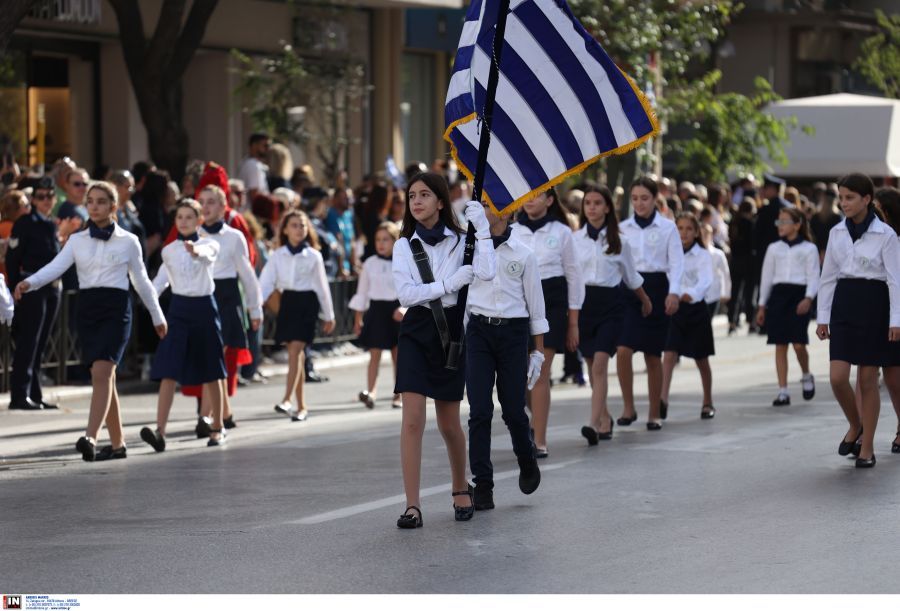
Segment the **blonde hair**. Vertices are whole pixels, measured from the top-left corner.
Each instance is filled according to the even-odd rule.
[[[181,208],[188,208],[192,210],[196,215],[199,219],[202,215],[202,208],[200,203],[195,199],[186,197],[178,200],[175,206],[175,214]]]
[[[269,155],[270,167],[272,174],[276,175],[286,180],[291,179],[293,168],[293,160],[290,151],[285,145],[278,143],[272,143],[269,149]]]
[[[118,191],[114,185],[105,181],[97,181],[89,184],[85,193],[88,194],[94,190],[101,190],[108,196],[114,206],[117,206],[118,202]]]
[[[219,201],[223,206],[227,206],[228,202],[225,193],[223,189],[216,185],[211,185],[206,186],[202,188],[200,192],[204,192],[208,191],[214,194]]]
[[[380,231],[386,231],[395,242],[400,238],[400,230],[399,226],[395,223],[390,221],[385,221],[380,223],[376,229],[375,235]]]
[[[284,246],[290,243],[286,235],[286,228],[289,221],[293,218],[300,218],[305,219],[307,228],[307,236],[306,240],[313,249],[318,250],[322,250],[317,232],[311,222],[310,218],[304,211],[296,209],[291,209],[285,213],[281,220],[279,228],[278,242],[279,246]]]

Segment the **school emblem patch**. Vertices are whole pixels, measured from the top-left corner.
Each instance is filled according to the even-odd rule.
[[[510,261],[505,268],[507,274],[512,277],[518,277],[522,275],[524,271],[524,265],[519,261]]]
[[[8,241],[8,245],[9,249],[16,249],[19,244],[19,238],[10,238]]]
[[[862,267],[868,267],[870,264],[870,259],[864,256],[858,258],[858,264]]]
[[[559,246],[559,241],[557,237],[552,235],[547,237],[546,242],[546,246],[551,249],[557,249]]]
[[[651,244],[655,244],[659,241],[660,237],[658,232],[654,230],[649,230],[646,235],[646,239],[647,243]]]

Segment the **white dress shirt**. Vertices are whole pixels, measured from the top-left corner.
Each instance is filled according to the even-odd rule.
[[[250,263],[248,247],[244,235],[239,231],[224,223],[221,229],[218,233],[209,233],[200,228],[199,232],[200,236],[215,241],[219,246],[219,253],[215,261],[213,269],[213,276],[215,280],[240,278],[247,302],[246,306],[251,319],[257,320],[262,318],[262,300],[260,286],[254,270]]]
[[[712,255],[700,243],[695,243],[683,256],[683,275],[679,295],[688,294],[691,298],[691,303],[698,303],[703,301],[713,281],[713,264]]]
[[[567,282],[568,306],[569,310],[580,310],[584,300],[584,283],[581,277],[579,266],[572,239],[573,235],[570,226],[554,219],[543,226],[533,233],[529,228],[520,223],[512,224],[512,234],[533,252],[538,262],[541,280],[564,276]]]
[[[397,300],[397,292],[394,286],[392,271],[392,260],[373,255],[364,261],[358,281],[356,294],[352,297],[349,303],[349,309],[363,312],[369,309],[369,305],[372,300],[391,302]]]
[[[513,234],[495,250],[497,272],[492,280],[475,279],[469,288],[468,313],[497,318],[529,318],[530,335],[540,335],[549,332],[549,324],[547,320],[538,263],[534,253]]]
[[[14,315],[14,301],[7,286],[5,276],[0,272],[0,321],[10,320],[11,321]]]
[[[601,228],[597,241],[591,238],[585,226],[574,234],[573,242],[580,266],[581,273],[584,283],[589,286],[616,287],[624,281],[626,286],[631,290],[635,290],[643,285],[643,279],[637,271],[634,261],[631,245],[623,239],[621,243],[622,247],[619,254],[607,254],[608,245],[607,238],[608,227]]]
[[[768,246],[765,254],[760,282],[759,305],[765,305],[771,293],[772,287],[777,284],[789,284],[806,286],[805,297],[814,299],[818,291],[820,270],[818,249],[814,244],[806,240],[792,246],[780,239]]]
[[[714,246],[710,246],[706,248],[711,254],[713,265],[713,281],[706,295],[705,300],[708,303],[715,303],[723,298],[730,297],[732,288],[731,283],[731,275],[726,255],[721,249]]]
[[[158,296],[151,283],[144,265],[140,245],[137,237],[115,224],[111,237],[106,241],[91,237],[88,228],[70,235],[64,247],[51,262],[26,279],[30,286],[29,292],[36,290],[57,279],[75,264],[80,289],[103,288],[129,289],[129,277],[156,326],[165,323],[165,318],[159,305]]]
[[[264,302],[275,290],[286,291],[314,291],[318,298],[320,311],[319,318],[325,321],[330,321],[335,319],[331,293],[321,253],[309,245],[297,254],[292,254],[285,245],[274,252],[265,265],[259,279]]]
[[[829,324],[833,299],[837,280],[844,278],[860,278],[885,281],[888,287],[890,303],[890,327],[900,327],[900,241],[892,228],[875,217],[866,232],[854,243],[844,222],[840,222],[831,229],[821,275],[819,290],[817,322],[821,324]]]
[[[213,274],[214,265],[219,253],[219,244],[207,237],[202,237],[193,243],[194,254],[189,253],[186,249],[184,240],[176,240],[163,248],[161,254],[163,263],[153,281],[155,289],[160,293],[170,284],[173,295],[189,297],[200,297],[213,295],[215,290]]]
[[[465,241],[465,234],[457,236],[450,228],[445,228],[444,233],[447,237],[433,246],[420,239],[424,251],[428,257],[435,282],[423,284],[407,238],[401,238],[395,243],[392,262],[392,274],[398,299],[403,307],[412,307],[426,304],[435,299],[440,299],[445,308],[457,305],[458,292],[449,293],[445,291],[443,281],[453,275],[462,265]],[[478,239],[476,243],[473,264],[474,277],[484,280],[492,280],[496,273],[495,253],[491,239]],[[412,239],[419,239],[418,234],[414,234]]]
[[[684,254],[676,224],[657,212],[652,222],[646,229],[642,229],[632,217],[621,222],[620,230],[624,238],[632,247],[637,271],[644,273],[663,272],[667,274],[669,285],[669,294],[680,295],[684,293],[681,287],[684,262]]]
[[[264,194],[269,194],[267,178],[268,167],[262,162],[255,158],[247,157],[242,162],[239,168],[238,174],[238,178],[243,181],[246,191],[256,190]]]

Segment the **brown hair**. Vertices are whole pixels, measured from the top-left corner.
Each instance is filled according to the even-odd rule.
[[[181,208],[187,208],[192,210],[196,215],[199,219],[202,215],[202,208],[199,202],[192,198],[186,197],[178,200],[176,204],[174,209],[175,213]]]
[[[844,187],[864,197],[869,196],[871,200],[868,206],[870,210],[874,207],[875,190],[874,183],[867,175],[859,173],[852,173],[841,178],[838,182],[838,187]]]
[[[409,199],[409,187],[418,182],[422,182],[432,191],[443,206],[438,212],[439,220],[448,228],[457,234],[461,234],[465,232],[459,225],[450,204],[449,189],[446,180],[442,175],[431,172],[421,172],[412,177],[408,182],[407,193],[407,203]],[[416,229],[417,222],[412,214],[411,207],[407,205],[404,214],[401,235],[408,239],[412,238]]]
[[[305,212],[295,209],[291,209],[285,213],[280,222],[278,236],[278,245],[283,246],[288,245],[289,241],[286,235],[286,229],[287,225],[291,219],[296,218],[305,219],[308,234],[306,240],[313,249],[321,251],[321,247],[318,235],[309,217]]]
[[[108,196],[114,206],[118,205],[118,192],[114,185],[105,181],[97,181],[89,184],[85,193],[86,195],[95,190],[101,190]]]
[[[19,215],[19,202],[24,197],[27,202],[27,197],[23,191],[15,189],[7,192],[0,199],[0,220],[6,220],[15,221]]]
[[[885,187],[876,191],[875,198],[879,205],[884,216],[884,221],[891,226],[898,235],[900,235],[900,190],[894,187]]]
[[[608,208],[606,218],[607,234],[606,238],[608,246],[605,254],[617,254],[621,253],[622,247],[621,238],[612,193],[606,185],[589,185],[584,188],[584,194],[581,201],[580,226],[584,227],[587,221],[584,211],[584,201],[587,195],[591,193],[597,193],[601,195]]]
[[[696,215],[691,212],[685,211],[681,211],[675,217],[676,225],[679,220],[687,220],[692,223],[696,235],[695,242],[700,244],[704,249],[707,246],[703,238],[700,223]]]
[[[788,208],[786,207],[779,210],[779,214],[788,214],[794,223],[800,223],[799,236],[806,240],[811,242],[812,238],[807,217],[799,208]]]

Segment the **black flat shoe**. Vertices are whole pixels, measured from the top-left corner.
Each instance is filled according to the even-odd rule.
[[[701,419],[714,419],[716,412],[715,408],[711,405],[707,405],[702,407],[701,414]]]
[[[529,458],[518,458],[518,462],[520,470],[519,481],[519,488],[522,493],[528,495],[536,491],[539,486],[541,479],[540,471],[536,459],[528,457]]]
[[[633,423],[638,419],[637,414],[633,415],[635,416],[629,417],[624,416],[617,419],[616,423],[621,426],[629,426]]]
[[[197,424],[195,428],[195,432],[198,439],[207,438],[209,436],[211,429],[210,421],[206,418],[200,417]]]
[[[660,404],[659,409],[660,417],[663,421],[667,419],[668,409],[668,402],[660,399]]]
[[[162,452],[165,450],[166,444],[164,437],[158,431],[154,431],[147,427],[143,427],[140,432],[141,439],[150,445],[157,452]]]
[[[610,432],[597,432],[598,440],[611,440],[613,436],[613,432],[614,424],[613,420],[610,416]]]
[[[477,484],[474,489],[473,501],[473,505],[477,511],[481,511],[494,509],[495,505],[493,500],[492,487],[484,484]]]
[[[469,484],[467,490],[452,492],[452,497],[463,496],[468,496],[472,505],[465,507],[458,506],[454,503],[452,504],[455,514],[455,521],[467,521],[471,520],[475,513],[474,498],[474,489],[471,484]]]
[[[43,401],[38,401],[40,402],[37,402],[43,410],[59,410],[59,406],[54,404],[47,403]]]
[[[209,439],[207,443],[207,447],[212,447],[221,446],[225,444],[227,440],[226,434],[223,429],[211,429]],[[217,437],[212,437],[214,433]]]
[[[598,434],[596,430],[591,426],[583,426],[581,429],[582,436],[586,438],[589,446],[594,446],[598,445]]]
[[[776,398],[772,403],[772,406],[787,406],[791,404],[790,397],[789,395],[779,394]]]
[[[119,459],[123,459],[127,458],[127,448],[124,446],[114,449],[110,444],[101,448],[96,454],[95,461],[102,461]]]
[[[658,431],[662,429],[662,424],[658,422],[647,422],[646,427],[648,431]]]
[[[898,432],[896,436],[894,441],[892,443],[891,449],[891,453],[896,454],[900,454],[900,443],[897,442],[900,441],[900,432]]]
[[[237,425],[234,420],[232,415],[227,418],[223,418],[223,424],[225,429],[233,429],[237,427]]]
[[[11,402],[9,405],[9,410],[35,411],[39,411],[43,409],[41,405],[30,400],[30,399],[26,399],[22,401]]]
[[[855,468],[873,468],[876,463],[876,458],[874,453],[870,459],[857,458],[855,462]]]
[[[366,408],[371,409],[375,408],[375,402],[370,393],[364,390],[358,394],[358,400],[365,405]]]
[[[76,443],[76,450],[81,453],[84,461],[89,462],[95,461],[96,455],[96,447],[95,443],[83,435]]]
[[[421,511],[417,506],[409,506],[397,521],[398,528],[405,529],[413,529],[422,527],[423,523]],[[409,514],[410,510],[415,510],[416,514]]]
[[[543,459],[548,457],[549,453],[547,448],[536,448],[535,451],[535,458],[538,459]]]
[[[855,446],[860,443],[861,437],[863,433],[862,427],[859,432],[857,437],[854,441],[850,441],[842,440],[839,445],[838,452],[839,456],[846,456],[852,453],[857,456],[859,452],[858,448],[854,453]]]

